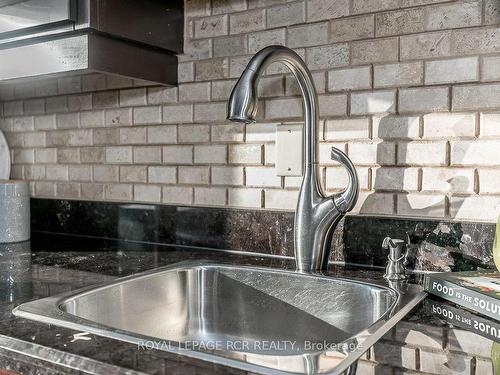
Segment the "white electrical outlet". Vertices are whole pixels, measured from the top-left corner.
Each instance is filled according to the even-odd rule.
[[[275,162],[276,174],[279,176],[302,176],[303,172],[303,125],[299,124],[292,125],[277,125],[276,136]]]

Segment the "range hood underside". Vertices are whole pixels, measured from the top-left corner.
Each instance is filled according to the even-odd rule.
[[[8,47],[3,45],[0,51],[0,83],[22,82],[33,78],[64,74],[79,74],[97,72],[122,75],[122,76],[154,82],[165,85],[175,85],[177,81],[177,58],[175,54],[141,44],[110,37],[94,31],[81,32],[76,33],[59,34],[56,38],[43,38]]]

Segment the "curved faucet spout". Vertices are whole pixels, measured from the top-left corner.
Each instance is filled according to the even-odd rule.
[[[228,120],[247,123],[255,122],[258,108],[258,84],[260,76],[271,63],[278,62],[285,64],[296,78],[303,97],[304,127],[304,141],[303,145],[304,163],[304,175],[299,194],[294,224],[294,236],[295,256],[298,270],[307,272],[320,270],[326,266],[329,252],[328,243],[332,230],[344,214],[353,207],[357,199],[358,193],[356,169],[344,153],[340,161],[347,168],[351,183],[344,192],[330,197],[326,197],[320,182],[320,175],[318,161],[319,137],[319,115],[317,93],[310,73],[302,59],[291,49],[281,46],[269,46],[258,52],[250,61],[233,89],[228,104]]]

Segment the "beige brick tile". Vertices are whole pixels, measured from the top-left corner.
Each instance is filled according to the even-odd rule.
[[[46,197],[51,197],[55,196],[55,183],[52,182],[38,181],[36,182],[35,183],[35,191],[37,196]]]
[[[82,164],[83,163],[104,163],[106,160],[106,152],[104,147],[84,147],[80,149],[80,155]]]
[[[13,119],[12,130],[15,131],[29,131],[34,130],[34,121],[32,116],[24,116],[22,117],[16,117]],[[68,128],[73,126],[68,125],[73,123],[69,120],[65,119],[66,120],[62,121],[61,125],[65,124]]]
[[[343,67],[349,65],[349,46],[345,43],[339,43],[326,46],[315,47],[307,49],[307,56],[306,60],[308,68],[312,70],[327,69],[331,69],[337,67]]]
[[[287,3],[280,5],[268,8],[267,11],[267,27],[270,28],[286,26],[302,23],[305,21],[305,5],[303,1],[297,2]]]
[[[384,167],[372,169],[373,177],[373,188],[376,190],[414,191],[418,190],[418,184],[419,180],[418,173],[418,168]]]
[[[158,104],[171,104],[177,102],[178,94],[178,87],[149,87],[147,90],[147,100],[149,104],[157,105]]]
[[[293,48],[315,46],[328,43],[329,33],[329,26],[327,22],[317,23],[290,27],[287,30],[287,46]]]
[[[216,0],[212,1],[212,14],[231,13],[246,10],[246,1],[244,0],[234,0],[229,2],[225,0]]]
[[[56,129],[56,115],[41,115],[39,116],[34,116],[34,129],[39,130],[45,130]]]
[[[108,163],[114,163],[118,164],[127,163],[132,163],[133,158],[132,147],[128,146],[118,146],[114,147],[108,147],[105,149],[106,161]]]
[[[118,128],[103,128],[101,129],[94,129],[93,134],[92,132],[93,138],[93,145],[118,145],[120,142],[120,134]]]
[[[163,122],[167,124],[188,123],[193,122],[193,105],[179,105],[173,106],[169,105],[167,106],[163,106]]]
[[[214,59],[199,61],[195,61],[195,79],[199,81],[208,80],[215,80],[220,79],[229,78],[229,62],[227,58],[218,58]]]
[[[227,104],[223,102],[224,103],[214,103],[194,104],[194,120],[197,122],[217,122],[225,121],[227,116]]]
[[[462,140],[464,141],[451,141],[451,153],[450,160],[452,165],[460,166],[461,165],[475,165],[494,166],[500,164],[500,153],[498,152],[500,145],[500,141],[493,140],[483,141],[476,141],[474,140],[468,141]]]
[[[464,110],[487,109],[495,109],[500,108],[500,85],[496,84],[485,84],[481,85],[453,86],[452,107],[453,110]]]
[[[398,60],[398,38],[388,38],[386,39],[380,39],[374,40],[353,42],[351,45],[351,63],[355,65],[374,63],[390,62],[394,62]]]
[[[256,123],[246,126],[246,142],[274,142],[275,140],[276,129],[277,123],[262,123],[258,122],[260,123]]]
[[[390,215],[395,213],[395,201],[394,194],[390,193],[377,193],[361,192],[355,207],[354,206],[353,212],[364,214]]]
[[[185,166],[180,166],[178,169],[178,182],[182,184],[201,184],[205,185],[209,184],[209,167]]]
[[[319,163],[322,165],[337,165],[337,163],[331,160],[331,147],[335,147],[344,152],[347,152],[346,147],[346,143],[344,142],[329,142],[327,143],[320,143],[319,146]],[[273,157],[274,155],[274,146],[273,148]],[[274,161],[274,156],[272,160]]]
[[[235,56],[242,55],[248,53],[248,47],[246,35],[235,35],[233,36],[218,38],[213,40],[213,53],[214,57],[218,57]]]
[[[480,137],[493,137],[500,136],[500,113],[480,113]]]
[[[210,100],[210,92],[211,88],[209,82],[201,82],[197,83],[188,83],[179,85],[178,89],[179,91],[179,102],[202,102]]]
[[[80,165],[70,165],[69,168],[69,180],[72,181],[91,181],[91,176],[92,172],[90,166]]]
[[[313,22],[321,20],[326,20],[338,18],[343,17],[349,15],[350,0],[307,0],[307,22]]]
[[[412,62],[408,63],[399,63],[374,66],[374,87],[392,87],[394,86],[399,87],[418,85],[422,83],[423,79],[423,66],[422,62]]]
[[[468,1],[466,2],[461,2],[453,4],[447,4],[426,8],[426,29],[429,30],[459,28],[477,26],[481,24],[481,1]]]
[[[343,190],[348,186],[349,182],[348,176],[345,168],[341,167],[330,167],[326,169],[326,189]],[[368,189],[369,185],[369,168],[361,167],[355,167],[358,175],[360,189]],[[299,188],[302,180],[301,177],[297,179],[295,186]]]
[[[346,119],[330,120],[326,121],[325,130],[325,140],[334,140],[332,141],[341,140],[364,139],[369,139],[369,134],[370,118],[352,118]]]
[[[44,148],[40,149],[35,149],[35,161],[38,165],[40,163],[44,164],[51,163],[56,163],[57,161],[57,155],[58,149],[54,148]]]
[[[477,81],[479,77],[479,61],[478,57],[467,57],[465,58],[451,59],[447,60],[427,61],[425,64],[425,83],[428,84],[451,83],[462,82]]]
[[[220,125],[211,125],[211,140],[214,142],[241,142],[244,140],[245,128],[245,124],[224,124]]]
[[[89,92],[89,94],[72,95],[68,97],[68,111],[75,111],[90,110],[92,107],[92,96]],[[42,106],[36,107],[38,108],[31,107],[30,109],[31,111],[35,110],[37,114],[38,113],[43,113],[45,107],[41,112]],[[37,101],[31,104],[33,105],[36,103],[43,102],[43,99],[35,99],[30,102]],[[28,114],[27,110],[26,101],[25,104],[25,113]]]
[[[119,103],[119,96],[118,91],[105,91],[101,92],[96,92],[92,94],[92,105],[94,109],[107,108],[118,107]],[[58,109],[62,108],[56,112],[63,111],[63,102],[57,105]],[[46,107],[48,104],[46,100]],[[64,106],[68,106],[65,103]],[[52,110],[55,112],[57,110]],[[48,113],[48,107],[47,110]]]
[[[67,164],[74,163],[72,164],[80,163],[80,150],[77,148],[58,148],[57,151],[57,163],[62,164]]]
[[[118,109],[105,109],[105,125],[114,126],[132,125],[132,108],[122,108]]]
[[[204,59],[210,59],[212,56],[212,39],[197,40],[193,40],[185,39],[184,44],[184,54],[178,56],[179,61],[183,62],[187,62],[196,61]]]
[[[388,36],[423,32],[425,29],[425,17],[426,15],[425,8],[421,7],[417,8],[405,9],[390,12],[380,13],[376,15],[376,34],[378,37],[383,36]]]
[[[93,168],[93,180],[97,182],[119,182],[119,166],[107,165],[95,165],[91,168]]]
[[[419,138],[420,130],[420,118],[417,116],[374,116],[372,120],[373,122],[373,138],[388,139],[415,139]]]
[[[263,48],[269,45],[285,45],[285,41],[286,37],[285,35],[286,29],[281,27],[280,29],[270,30],[252,33],[248,35],[248,47],[249,53],[253,54],[259,51]]]
[[[266,189],[264,192],[265,196],[265,208],[272,209],[295,210],[297,205],[298,195],[298,190]]]
[[[421,370],[425,372],[440,374],[469,374],[471,370],[471,359],[463,355],[448,353],[438,353],[422,351],[420,353]]]
[[[198,205],[218,206],[222,206],[226,205],[227,197],[227,193],[225,188],[209,187],[194,187],[194,203]]]
[[[320,112],[320,117],[333,116],[345,116],[347,113],[347,94],[334,94],[332,95],[321,95],[318,97],[318,101]]]
[[[23,137],[24,139],[24,147],[45,147],[46,145],[46,133],[44,132],[34,132],[32,133],[24,133]]]
[[[194,164],[225,164],[227,161],[227,149],[226,145],[198,145],[194,147]]]
[[[48,180],[63,181],[67,181],[69,177],[68,172],[68,166],[64,165],[47,165],[46,168],[46,177]]]
[[[467,55],[483,53],[489,53],[500,52],[500,45],[499,40],[500,32],[500,28],[475,28],[477,29],[465,30],[457,30],[452,33],[452,53],[455,55]]]
[[[476,119],[476,115],[471,113],[435,113],[431,114],[427,114],[423,116],[424,130],[424,138],[442,138],[465,137],[474,137],[475,133]]]
[[[213,100],[228,100],[232,90],[237,81],[235,80],[225,80],[221,81],[216,81],[212,82],[211,89],[211,96]]]
[[[146,107],[133,107],[133,124],[153,124],[160,123],[162,118],[162,112],[160,106],[150,106]]]
[[[143,144],[147,142],[147,129],[143,127],[135,127],[131,128],[122,128],[119,130],[120,142],[121,145],[132,144]]]
[[[166,144],[177,143],[177,127],[169,125],[161,125],[163,126],[151,127],[147,127],[147,142],[150,144]]]
[[[352,17],[332,20],[330,23],[330,41],[337,42],[350,41],[360,39],[365,39],[374,37],[374,31],[375,27],[374,20],[374,15],[363,15],[365,16]]]
[[[106,84],[105,80],[105,76],[104,74],[96,73],[92,73],[94,74],[83,75],[82,78],[82,90],[85,91],[95,91],[104,89]]]
[[[446,211],[446,199],[444,195],[419,193],[402,193],[397,195],[397,215],[416,216],[439,217],[445,217]]]
[[[25,100],[23,103],[23,113],[27,115],[42,114],[45,112],[45,102],[43,98],[41,99],[35,99]],[[70,107],[70,110],[80,110],[78,109],[71,109]]]
[[[195,38],[206,38],[224,35],[228,33],[228,15],[215,15],[217,16],[207,17],[201,18],[194,21],[194,34]]]
[[[78,183],[73,183],[59,182],[57,183],[56,184],[56,194],[58,197],[65,198],[70,198],[75,199],[80,197],[80,184]]]
[[[92,184],[81,184],[81,196],[83,199],[92,200],[103,200],[104,198],[104,185],[102,184],[90,183]]]
[[[361,115],[379,113],[391,113],[395,112],[396,100],[396,91],[392,90],[382,90],[384,91],[379,91],[356,93],[351,93],[351,115]]]
[[[229,163],[234,164],[262,164],[263,149],[262,145],[258,144],[243,144],[239,145],[230,145],[228,154],[229,158]]]
[[[371,88],[371,67],[367,66],[366,67],[352,68],[346,69],[332,70],[328,72],[328,90],[331,91],[352,90],[356,90],[367,89]]]
[[[161,202],[161,187],[154,185],[134,185],[134,201],[158,203]]]
[[[401,89],[399,92],[399,110],[401,113],[410,112],[423,112],[446,111],[449,109],[449,91],[447,87],[435,87],[431,88],[415,88]]]
[[[104,110],[97,110],[95,111],[88,111],[80,112],[80,126],[83,128],[88,128],[103,127],[105,124]]]
[[[480,75],[481,77],[481,81],[495,81],[500,80],[500,56],[482,56],[481,71]]]
[[[228,205],[231,206],[236,207],[257,208],[261,208],[262,200],[262,189],[240,188],[228,188]]]
[[[461,329],[453,328],[448,333],[448,346],[450,350],[466,353],[470,355],[475,355],[487,358],[491,356],[493,341],[487,338],[478,335],[472,332]]]
[[[500,196],[471,196],[467,197],[459,196],[452,196],[450,203],[450,217],[456,219],[461,219],[485,221],[495,222],[497,220],[500,209]]]
[[[177,180],[177,171],[176,167],[152,166],[148,168],[148,182],[153,183],[171,184],[175,184]]]
[[[265,28],[265,24],[266,20],[265,15],[265,11],[262,9],[258,9],[234,14],[230,14],[230,34],[239,34],[262,30]]]
[[[303,102],[301,98],[287,98],[285,99],[278,99],[266,100],[265,104],[265,108],[266,118],[271,120],[276,119],[286,119],[301,118],[303,111]]]
[[[232,78],[239,78],[243,72],[246,67],[252,56],[253,55],[245,55],[247,56],[243,56],[231,57],[229,59],[229,77]]]
[[[163,155],[163,164],[193,164],[193,146],[185,145],[181,146],[167,146],[163,147],[162,151]]]
[[[161,163],[162,159],[162,147],[156,147],[151,146],[147,147],[139,147],[135,146],[133,149],[133,157],[134,163],[143,163],[147,164],[156,163]]]
[[[244,181],[244,174],[243,167],[213,166],[211,172],[211,183],[214,185],[229,185],[227,186],[243,185]]]
[[[426,142],[422,141],[414,141],[412,142],[399,142],[398,147],[397,160],[399,165],[411,165],[415,166],[419,165],[440,166],[446,165],[447,159],[447,146],[445,141]]]
[[[24,178],[22,175],[19,177],[29,180],[44,180],[46,176],[46,170],[45,166],[41,165],[26,165],[20,169],[24,169]],[[15,171],[14,175],[18,174]]]
[[[126,107],[131,106],[143,106],[147,104],[147,99],[146,88],[137,88],[133,89],[119,90],[119,100],[120,106]]]
[[[268,97],[283,96],[285,91],[284,86],[284,82],[283,77],[279,76],[273,76],[269,77],[264,77],[259,80],[258,92],[260,97]]]
[[[425,33],[406,36],[402,36],[400,39],[400,43],[401,49],[400,53],[402,61],[407,60],[426,59],[430,58],[450,56],[451,54],[451,31],[442,31],[444,32]]]
[[[394,165],[395,161],[395,144],[391,142],[365,142],[363,143],[353,142],[348,143],[348,153],[350,158],[354,164],[365,165]]]
[[[162,202],[169,204],[192,204],[193,200],[193,188],[189,187],[179,186],[162,186]]]
[[[178,131],[178,141],[181,143],[197,143],[208,142],[210,137],[210,127],[207,125],[186,125],[188,124],[179,126]]]
[[[246,186],[269,187],[281,187],[281,177],[277,176],[275,168],[261,167],[245,167],[246,179]]]
[[[454,192],[459,193],[474,193],[474,169],[456,168],[422,168],[422,190],[428,191]]]
[[[120,166],[119,169],[120,178],[120,182],[129,182],[146,183],[148,176],[147,166],[126,165],[128,166]]]

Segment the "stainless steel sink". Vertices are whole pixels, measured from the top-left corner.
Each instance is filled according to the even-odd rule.
[[[190,261],[114,281],[105,285],[30,302],[19,306],[14,311],[15,315],[139,344],[140,348],[153,348],[175,352],[259,373],[324,373],[339,374],[351,368],[358,358],[425,296],[419,286],[403,284],[404,288],[395,288],[383,283],[359,281],[264,268],[221,265]]]

